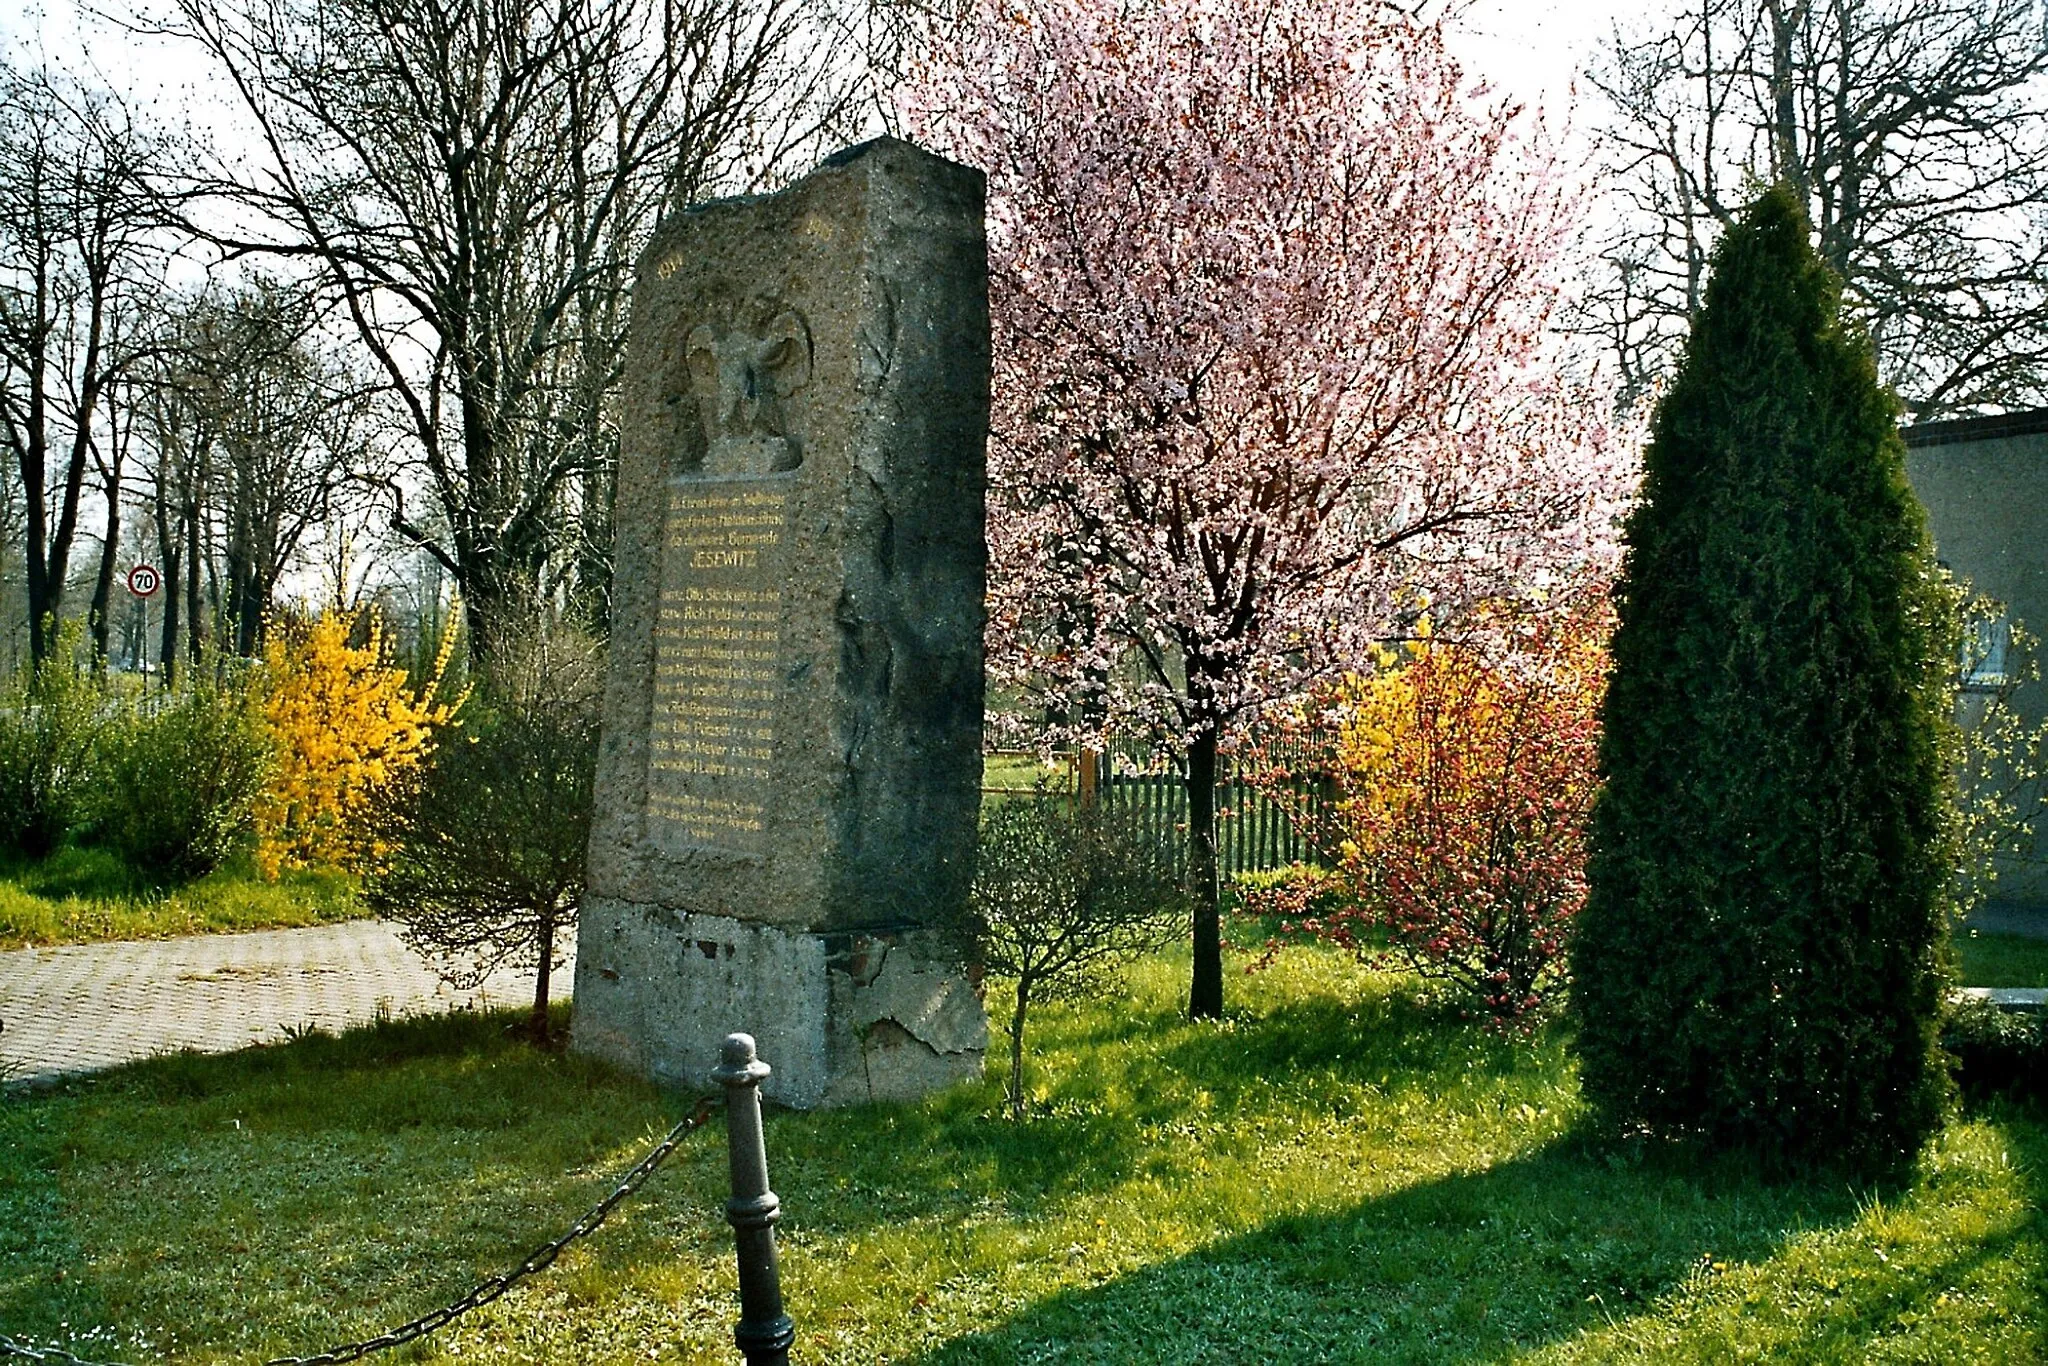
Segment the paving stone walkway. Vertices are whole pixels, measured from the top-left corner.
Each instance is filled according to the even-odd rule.
[[[356,921],[303,929],[19,950],[0,954],[0,1079],[11,1082],[44,1080],[174,1051],[222,1052],[282,1039],[288,1030],[310,1026],[333,1031],[378,1018],[435,1013],[482,1005],[513,1006],[531,1001],[532,973],[501,971],[474,991],[457,991],[440,982],[385,921]],[[566,1000],[574,977],[572,964],[555,973],[550,995]]]
[[[1988,1003],[2002,1010],[2033,1013],[2048,1011],[2048,988],[2005,988],[1963,987],[1954,992],[1955,998],[1962,1000],[1972,999]]]

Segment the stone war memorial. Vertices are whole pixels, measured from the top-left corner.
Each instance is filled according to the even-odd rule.
[[[892,138],[848,148],[777,194],[702,204],[663,223],[642,259],[634,296],[622,414],[611,659],[586,894],[579,927],[572,1047],[653,1077],[699,1084],[728,1032],[750,1032],[774,1067],[765,1094],[800,1108],[915,1096],[980,1072],[988,1034],[965,924],[979,807],[985,571],[984,466],[990,378],[983,176]]]

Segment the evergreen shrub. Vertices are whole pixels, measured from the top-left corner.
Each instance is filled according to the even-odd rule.
[[[1570,951],[1582,1084],[1595,1116],[1612,1131],[1684,1136],[1756,1152],[1772,1165],[1888,1167],[1909,1159],[1941,1119],[1947,1079],[1936,1036],[1945,976],[1945,897],[1956,862],[1951,677],[1958,646],[1954,596],[1937,569],[1921,510],[1906,481],[1896,402],[1878,383],[1868,342],[1840,317],[1840,285],[1813,253],[1800,204],[1783,188],[1767,192],[1723,238],[1684,359],[1653,420],[1642,495],[1628,522],[1599,767],[1605,784],[1592,816],[1588,895]]]

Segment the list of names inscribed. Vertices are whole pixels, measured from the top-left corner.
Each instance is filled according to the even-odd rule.
[[[785,667],[781,638],[794,478],[679,479],[670,489],[662,588],[657,625],[647,811],[648,829],[665,843],[696,845],[742,853],[760,853],[765,841],[780,689]]]

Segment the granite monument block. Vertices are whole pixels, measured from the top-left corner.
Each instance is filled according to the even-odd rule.
[[[911,1096],[980,1072],[987,1028],[964,928],[979,806],[985,563],[983,503],[989,352],[982,176],[901,141],[885,138],[844,151],[780,193],[699,205],[663,224],[643,257],[635,291],[622,407],[610,669],[587,888],[579,929],[573,1047],[654,1076],[695,1082],[727,1033],[747,1031],[777,1063],[767,1093],[799,1107]]]

